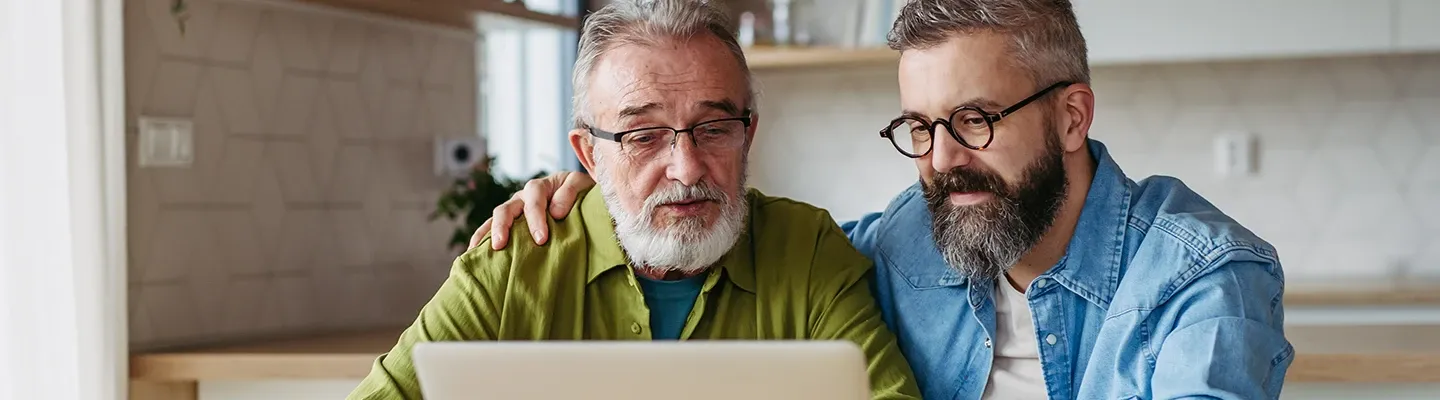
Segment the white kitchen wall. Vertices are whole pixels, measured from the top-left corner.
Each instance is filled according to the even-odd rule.
[[[1179,177],[1226,212],[1277,246],[1291,280],[1392,279],[1391,275],[1440,277],[1440,54],[1398,56],[1098,67],[1091,72],[1098,105],[1090,136],[1105,143],[1126,173],[1136,180],[1153,174]],[[882,209],[893,196],[916,181],[915,166],[875,132],[899,112],[895,69],[893,65],[850,69],[761,71],[758,75],[761,92],[761,127],[751,155],[751,184],[767,193],[793,197],[828,209],[841,221]],[[1254,177],[1222,179],[1212,173],[1213,137],[1227,131],[1246,131],[1259,137],[1259,170]]]
[[[131,342],[134,349],[380,325],[406,324],[446,275],[453,254],[446,249],[450,227],[426,220],[444,183],[432,174],[432,138],[477,133],[474,34],[276,7],[250,1],[190,0],[187,31],[182,35],[169,14],[170,0],[128,0],[126,6],[127,143],[131,149],[128,175]],[[141,168],[135,165],[136,118],[140,116],[187,118],[195,121],[195,164],[188,168]]]

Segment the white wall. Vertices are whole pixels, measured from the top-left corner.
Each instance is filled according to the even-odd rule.
[[[1125,172],[1136,179],[1155,174],[1178,176],[1222,209],[1278,246],[1290,280],[1391,279],[1391,273],[1440,278],[1440,111],[1440,53],[1402,56],[1160,65],[1095,68],[1092,75],[1098,103],[1091,136],[1106,143]],[[829,209],[841,221],[882,209],[895,194],[916,180],[915,166],[875,132],[899,112],[894,66],[843,70],[781,70],[760,72],[762,125],[751,155],[752,185],[771,194],[793,197]],[[1230,129],[1251,132],[1260,138],[1259,172],[1255,177],[1225,180],[1211,174],[1212,137]]]

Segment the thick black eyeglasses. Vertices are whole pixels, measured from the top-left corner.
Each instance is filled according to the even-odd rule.
[[[977,107],[967,106],[956,109],[947,118],[938,119],[933,122],[910,116],[903,116],[893,120],[879,132],[880,136],[889,140],[900,153],[911,158],[919,158],[928,154],[933,148],[933,139],[935,131],[940,125],[944,125],[952,137],[965,147],[975,150],[983,150],[992,143],[994,136],[994,124],[1040,98],[1055,89],[1073,84],[1073,82],[1063,81],[1049,86],[997,113],[987,112]]]
[[[751,110],[746,109],[737,117],[726,118],[704,121],[685,129],[677,129],[669,127],[649,127],[616,132],[611,132],[592,127],[586,127],[590,134],[599,138],[620,143],[622,153],[634,158],[657,158],[663,152],[673,147],[681,133],[689,133],[693,144],[702,151],[720,151],[738,148],[744,143],[746,132],[752,123]]]

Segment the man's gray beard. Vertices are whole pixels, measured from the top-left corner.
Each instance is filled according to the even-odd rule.
[[[1046,152],[1025,169],[1019,188],[991,188],[994,199],[986,203],[972,206],[955,206],[948,201],[948,190],[927,188],[925,195],[932,217],[932,234],[935,244],[948,264],[964,276],[979,280],[997,279],[1007,272],[1027,253],[1035,246],[1051,226],[1063,202],[1067,184],[1062,151],[1057,134],[1047,137]],[[987,172],[970,172],[970,188],[1004,185],[999,177]],[[962,172],[952,170],[951,175]],[[937,175],[935,185],[941,180]]]
[[[995,279],[1006,273],[1033,245],[1037,238],[1030,230],[1014,228],[1011,222],[1019,220],[1012,209],[992,204],[962,208],[947,204],[948,210],[935,213],[932,228],[935,242],[948,265],[955,269],[964,276],[976,279]],[[974,207],[984,207],[983,211]]]
[[[748,160],[742,160],[741,178],[738,187],[729,194],[703,180],[693,186],[686,186],[674,181],[665,181],[648,197],[638,214],[627,212],[620,201],[618,191],[623,184],[612,179],[607,168],[603,167],[597,153],[595,173],[596,180],[615,224],[616,238],[632,264],[638,268],[644,268],[654,271],[675,271],[683,273],[696,273],[713,265],[729,251],[747,227],[748,200],[744,192],[746,178],[744,170]],[[716,200],[721,206],[721,215],[708,229],[701,217],[684,217],[677,220],[671,226],[660,228],[654,227],[654,213],[659,204],[695,198]]]

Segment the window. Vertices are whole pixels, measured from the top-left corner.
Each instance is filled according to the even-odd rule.
[[[523,29],[485,30],[478,54],[481,58],[477,64],[481,66],[480,124],[482,135],[486,137],[489,153],[496,158],[494,167],[497,173],[513,178],[524,178],[540,173],[580,169],[566,136],[571,127],[571,72],[574,62],[578,33],[572,30],[547,27],[531,27]],[[529,9],[542,12],[575,15],[579,8],[578,2],[566,0],[526,0]]]

